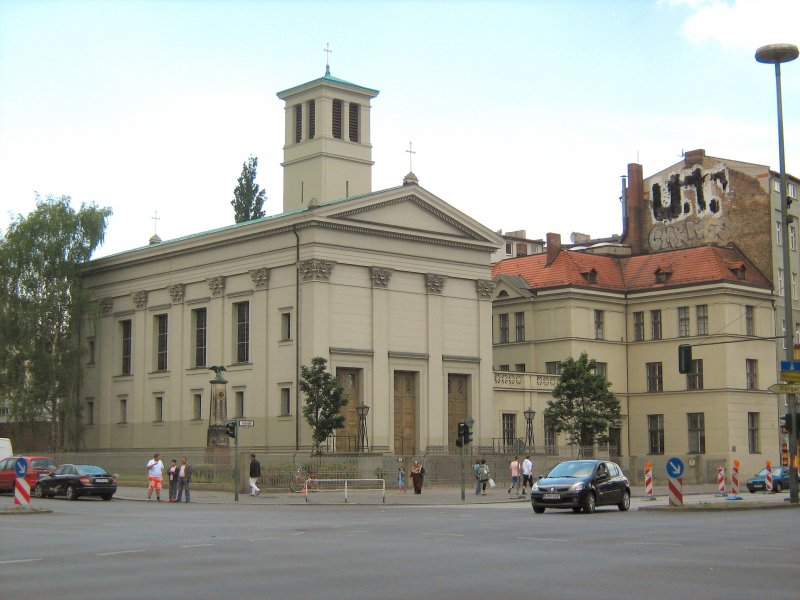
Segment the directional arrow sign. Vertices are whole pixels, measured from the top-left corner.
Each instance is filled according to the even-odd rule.
[[[667,473],[670,478],[678,478],[682,476],[684,472],[685,466],[683,462],[680,458],[676,457],[671,457],[667,462],[666,467]]]
[[[774,384],[768,387],[768,391],[777,394],[800,394],[800,384]]]

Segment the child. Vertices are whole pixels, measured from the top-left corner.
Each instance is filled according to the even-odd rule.
[[[406,473],[404,467],[401,465],[398,470],[397,479],[398,493],[406,494]]]
[[[178,473],[178,468],[176,459],[172,459],[170,466],[168,470],[169,488],[169,502],[175,502],[177,497]]]

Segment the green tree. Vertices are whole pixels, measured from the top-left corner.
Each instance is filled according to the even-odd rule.
[[[41,198],[36,196],[36,209],[28,215],[14,218],[4,236],[0,237],[0,397],[8,401],[11,420],[32,432],[43,423],[49,423],[52,428],[49,436],[53,450],[59,446],[73,448],[80,447],[83,429],[78,392],[81,372],[81,325],[90,308],[90,299],[82,284],[80,273],[82,266],[103,241],[111,209],[82,205],[78,212],[73,210],[69,196]]]
[[[306,402],[302,409],[304,417],[312,429],[313,449],[312,454],[320,454],[320,446],[334,431],[344,425],[345,418],[340,412],[347,402],[343,389],[337,380],[327,369],[327,360],[321,357],[314,357],[310,367],[301,366],[301,378],[299,384],[300,389],[306,397]]]
[[[234,198],[231,202],[235,213],[235,222],[240,223],[264,217],[265,213],[263,209],[263,205],[266,198],[265,193],[255,181],[258,159],[251,155],[243,164],[242,172],[238,179],[238,183],[234,190]]]
[[[596,374],[597,362],[593,359],[589,359],[586,353],[582,353],[577,361],[570,357],[561,363],[561,373],[560,380],[552,393],[554,400],[548,401],[544,416],[546,426],[558,432],[565,432],[569,443],[584,448],[592,447],[595,442],[606,443],[608,436],[608,428],[620,426],[620,402],[609,389],[610,384],[603,375]]]

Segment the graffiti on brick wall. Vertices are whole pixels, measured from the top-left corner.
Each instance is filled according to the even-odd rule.
[[[696,168],[672,174],[665,180],[653,183],[651,189],[651,211],[654,222],[676,221],[693,214],[701,217],[707,215],[718,215],[722,208],[722,198],[728,190],[728,178],[727,169],[720,167],[713,169]]]
[[[728,219],[724,217],[711,219],[685,220],[674,223],[655,226],[649,233],[648,240],[651,250],[658,251],[692,247],[708,243],[716,243],[723,245],[731,241],[733,237],[728,226]]]

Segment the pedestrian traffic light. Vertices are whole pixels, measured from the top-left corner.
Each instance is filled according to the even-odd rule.
[[[466,424],[463,422],[458,422],[458,432],[456,442],[456,447],[463,447],[464,443],[464,437],[466,428]]]
[[[463,441],[464,445],[467,445],[471,443],[472,439],[472,431],[469,425],[465,423],[464,426],[464,430]]]
[[[681,344],[678,348],[678,369],[680,374],[687,374],[692,372],[692,347],[688,344]]]
[[[792,421],[790,412],[785,414],[779,417],[779,422],[781,430],[785,433],[790,433],[791,429],[791,423]],[[795,414],[795,424],[796,428],[800,425],[800,415]],[[800,429],[796,429],[799,433]]]
[[[225,424],[225,429],[228,436],[232,438],[236,438],[236,422],[234,421],[227,421]]]

